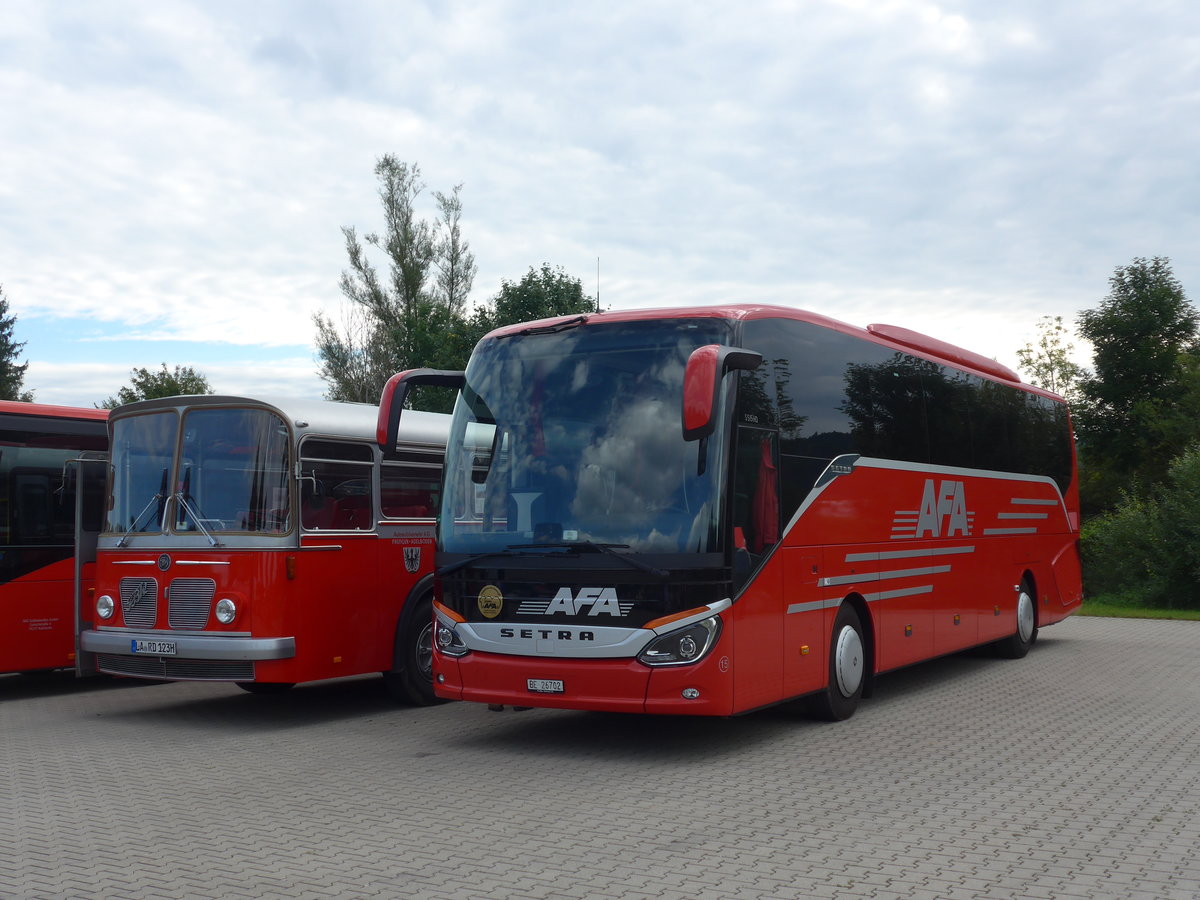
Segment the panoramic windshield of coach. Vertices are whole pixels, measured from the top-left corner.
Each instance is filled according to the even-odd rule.
[[[700,345],[729,342],[729,323],[719,319],[681,319],[607,324],[590,322],[560,331],[494,338],[479,345],[467,370],[467,385],[456,407],[452,445],[459,450],[448,455],[442,524],[443,548],[452,552],[475,552],[532,543],[600,542],[647,553],[705,552],[717,549],[717,447],[683,440],[680,419],[683,376],[688,357]],[[700,452],[709,455],[702,472],[697,460]]]

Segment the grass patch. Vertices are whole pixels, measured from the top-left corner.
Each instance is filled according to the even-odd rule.
[[[1200,610],[1164,609],[1153,608],[1125,603],[1113,602],[1101,598],[1096,600],[1085,600],[1076,615],[1111,617],[1189,620],[1200,620]]]

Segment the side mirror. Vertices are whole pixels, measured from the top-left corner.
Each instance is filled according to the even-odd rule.
[[[689,357],[684,376],[682,415],[683,437],[685,441],[695,441],[709,436],[715,429],[714,413],[717,405],[720,386],[726,372],[733,370],[753,370],[761,364],[762,356],[759,352],[715,344],[698,347]]]
[[[411,387],[423,385],[440,386],[461,389],[465,383],[465,372],[425,369],[414,369],[399,373],[391,377],[384,387],[381,395],[377,423],[377,442],[386,458],[394,455],[398,438],[399,422],[406,398]]]

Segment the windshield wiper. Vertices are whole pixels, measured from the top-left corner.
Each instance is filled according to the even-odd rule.
[[[190,516],[192,521],[209,541],[211,546],[220,546],[219,542],[208,530],[204,525],[199,513],[188,501],[196,502],[190,493],[191,468],[189,465],[185,470],[182,489],[174,495],[177,502],[185,514]]]
[[[116,547],[124,547],[130,534],[134,532],[145,513],[157,502],[158,515],[161,523],[163,508],[167,491],[168,469],[164,468],[162,472],[160,487],[158,493],[154,494],[143,509],[134,519],[129,527],[117,543]]]
[[[514,335],[526,336],[558,333],[586,323],[588,319],[588,315],[582,315],[565,321],[547,325],[528,327],[515,332],[499,335],[498,338],[510,337]]]
[[[630,566],[646,572],[660,578],[667,578],[669,572],[642,561],[631,555],[618,552],[618,548],[623,549],[630,549],[630,544],[599,543],[588,540],[577,540],[575,541],[549,542],[534,544],[513,545],[511,549],[574,549],[582,547],[613,556]]]
[[[529,556],[530,554],[518,551],[526,545],[520,545],[516,547],[509,547],[487,552],[478,553],[449,564],[436,570],[435,575],[442,576],[456,571],[481,560],[496,557]]]

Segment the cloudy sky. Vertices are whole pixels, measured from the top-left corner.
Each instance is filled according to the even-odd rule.
[[[338,278],[346,262],[340,227],[381,228],[373,164],[385,152],[419,165],[429,193],[462,184],[465,236],[477,258],[476,301],[545,261],[581,278],[605,305],[618,308],[742,301],[793,304],[858,324],[887,321],[952,341],[1012,365],[1044,314],[1073,317],[1103,299],[1112,270],[1140,256],[1168,256],[1193,300],[1200,303],[1200,267],[1196,255],[1200,205],[1200,3],[874,0],[511,2],[220,2],[0,2],[0,278],[30,364],[25,381],[40,401],[89,406],[115,393],[135,366],[192,365],[220,392],[318,397],[312,313],[342,314]]]

